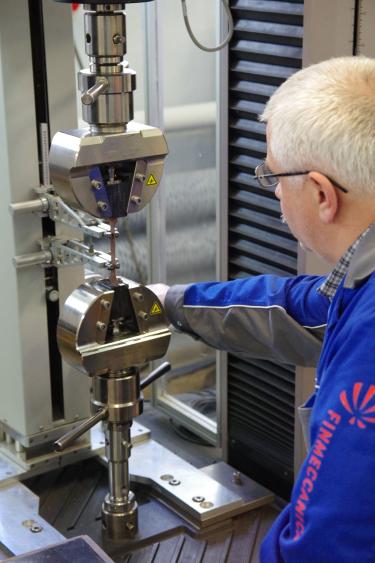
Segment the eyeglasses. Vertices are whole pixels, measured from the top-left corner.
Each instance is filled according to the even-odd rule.
[[[306,175],[310,173],[310,171],[287,172],[275,174],[270,170],[265,161],[255,168],[255,174],[253,177],[257,179],[259,183],[262,188],[274,188],[278,185],[280,177],[287,177],[301,175]],[[335,181],[330,178],[331,177],[326,176],[332,184],[343,192],[348,194],[348,190],[340,185]]]

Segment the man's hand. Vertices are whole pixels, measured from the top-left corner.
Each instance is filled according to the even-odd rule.
[[[161,303],[164,308],[165,301],[165,297],[169,287],[167,284],[159,283],[155,283],[157,284],[151,284],[146,286],[157,296],[157,297]]]

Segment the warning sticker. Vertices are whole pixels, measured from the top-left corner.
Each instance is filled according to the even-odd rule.
[[[158,183],[154,175],[152,174],[150,174],[146,182],[146,185],[149,186],[156,186]]]
[[[150,311],[150,315],[158,315],[162,313],[162,310],[158,302],[154,302],[152,306]]]

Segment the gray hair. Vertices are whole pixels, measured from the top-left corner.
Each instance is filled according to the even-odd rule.
[[[364,57],[343,57],[330,59],[303,69],[293,75],[277,89],[268,102],[259,120],[269,123],[271,131],[270,149],[276,160],[289,171],[317,170],[331,177],[344,186],[358,194],[366,195],[375,194],[375,60]]]

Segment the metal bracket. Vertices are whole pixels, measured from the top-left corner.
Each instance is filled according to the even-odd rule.
[[[86,235],[98,239],[111,238],[111,230],[109,225],[105,223],[85,212],[73,209],[54,193],[53,186],[33,188],[37,195],[37,199],[10,204],[9,208],[13,215],[19,215],[27,213],[38,213],[43,217],[47,216],[52,220],[80,230]],[[116,228],[114,236],[118,237],[118,231]]]
[[[88,236],[99,239],[111,237],[111,231],[109,225],[101,221],[82,211],[76,211],[71,208],[58,196],[50,193],[46,193],[45,196],[48,202],[48,215],[51,220],[65,224],[69,226],[80,230]],[[118,230],[115,231],[115,236],[118,236]]]
[[[48,237],[39,241],[41,249],[40,252],[16,256],[13,260],[16,268],[23,268],[38,265],[45,267],[59,267],[77,265],[81,265],[85,263],[89,263],[101,269],[105,269],[111,261],[110,254],[96,250],[92,245],[87,245],[80,241],[76,240],[63,240],[52,237]]]
[[[52,238],[48,239],[43,239],[40,243],[42,250],[47,250],[51,252],[52,258],[51,265],[58,267],[75,265],[89,263],[101,269],[105,269],[111,261],[111,258],[109,254],[104,252],[95,250],[93,245],[87,245],[80,241],[76,240],[63,240],[56,238]]]

